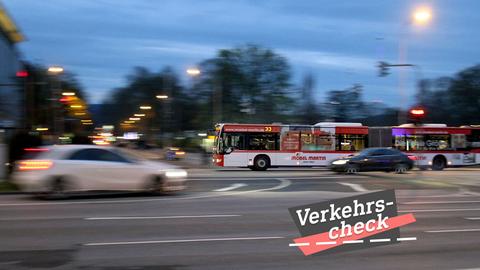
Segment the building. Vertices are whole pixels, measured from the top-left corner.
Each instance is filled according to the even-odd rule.
[[[24,38],[2,4],[0,2],[0,165],[0,181],[5,175],[5,168],[3,165],[6,161],[6,146],[5,146],[7,134],[14,129],[20,127],[21,123],[23,103],[23,89],[19,85],[16,77],[17,73],[21,68],[20,56],[17,46],[18,43],[24,40]]]
[[[16,76],[16,74],[21,68],[20,56],[16,45],[24,39],[23,35],[19,32],[18,28],[8,14],[6,10],[0,3],[0,128],[14,128],[19,126],[22,113],[22,90],[18,83]]]

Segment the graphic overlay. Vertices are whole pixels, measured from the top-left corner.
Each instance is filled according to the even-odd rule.
[[[415,222],[415,217],[411,214],[398,215],[394,189],[360,195],[290,208],[289,211],[302,237],[294,239],[290,246],[299,248],[305,256],[327,251],[345,251],[415,240],[417,237],[400,237],[400,227]]]

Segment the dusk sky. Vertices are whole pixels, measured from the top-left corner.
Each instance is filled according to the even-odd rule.
[[[404,42],[407,49],[406,62],[418,65],[424,78],[433,78],[445,75],[449,76],[464,68],[477,64],[480,57],[478,27],[480,23],[480,1],[473,0],[439,1],[387,1],[383,0],[347,1],[293,1],[273,0],[269,1],[161,0],[97,0],[93,1],[37,0],[3,0],[2,2],[27,38],[20,46],[20,50],[25,59],[46,65],[59,65],[76,74],[87,91],[90,103],[100,103],[113,88],[125,85],[125,76],[132,72],[134,66],[144,66],[157,72],[167,65],[172,66],[187,85],[186,68],[214,56],[217,50],[252,43],[270,48],[287,58],[293,70],[292,83],[299,85],[304,74],[312,73],[316,81],[316,97],[320,101],[328,90],[346,88],[356,83],[363,84],[365,91],[365,100],[384,102],[389,105],[399,105],[398,70],[393,70],[389,77],[378,77],[376,65],[381,60],[398,64],[399,43]],[[417,26],[409,24],[413,8],[423,5],[430,6],[434,15],[429,25]],[[413,84],[416,77],[413,70],[406,68],[406,95],[411,97],[414,93]]]

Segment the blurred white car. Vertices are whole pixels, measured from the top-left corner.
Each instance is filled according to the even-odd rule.
[[[86,191],[147,191],[160,193],[181,190],[185,188],[185,182],[187,175],[186,171],[164,163],[143,160],[121,149],[112,147],[85,145],[64,145],[41,148],[34,152],[39,154],[32,159],[21,160],[17,162],[13,178],[14,182],[24,191],[38,193],[44,193],[61,196],[67,192]]]

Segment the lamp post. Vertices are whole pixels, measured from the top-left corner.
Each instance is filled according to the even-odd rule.
[[[432,17],[432,10],[428,7],[422,6],[414,9],[411,15],[411,18],[407,24],[407,26],[425,26],[431,21]],[[408,48],[406,43],[408,37],[402,36],[399,43],[399,55],[398,53],[399,60],[399,64],[396,66],[414,67],[420,74],[419,69],[419,65],[407,64]],[[399,75],[399,83],[398,85],[401,96],[401,105],[403,109],[406,104],[406,96],[405,89],[406,75],[405,71],[401,68]],[[405,123],[407,119],[407,115],[400,110],[398,116],[398,120],[399,124]]]
[[[223,109],[222,108],[222,90],[220,87],[221,84],[218,82],[216,78],[215,77],[213,81],[212,102],[212,119],[213,125],[217,122],[221,121],[223,117],[222,116]],[[201,75],[201,70],[195,67],[191,67],[186,70],[187,75],[188,75],[193,78],[192,79],[197,77]]]
[[[389,74],[389,68],[394,67],[410,67],[415,69],[416,82],[420,80],[421,76],[421,71],[420,66],[413,64],[407,63],[407,44],[406,46],[407,37],[401,33],[399,40],[398,47],[398,64],[390,64],[383,61],[380,61],[378,65],[380,78]],[[402,27],[406,27],[408,29],[412,26],[424,26],[428,24],[432,19],[432,10],[428,7],[423,6],[421,7],[416,7],[411,14],[411,19],[402,25]],[[406,75],[404,69],[399,69],[398,86],[398,90],[400,98],[400,110],[398,114],[398,123],[400,124],[406,121],[407,117],[406,113],[402,112],[402,108],[404,108],[406,103],[405,83],[406,79]]]
[[[65,72],[63,68],[59,66],[50,66],[47,70],[52,77],[52,88],[51,97],[53,113],[53,133],[55,137],[54,141],[56,142],[59,140],[58,137],[63,134],[64,127],[63,124],[63,115],[61,103],[59,101],[61,93],[61,82],[58,76]]]

